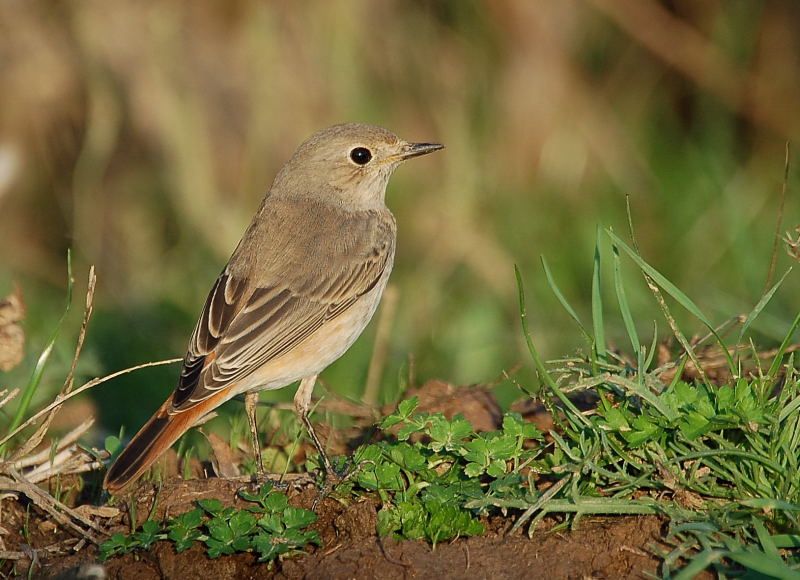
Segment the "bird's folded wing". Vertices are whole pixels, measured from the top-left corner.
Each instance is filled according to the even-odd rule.
[[[173,399],[173,412],[180,412],[190,408],[232,383],[244,379],[268,362],[286,353],[317,330],[326,322],[338,316],[378,283],[392,256],[393,248],[392,240],[384,240],[367,251],[340,262],[341,267],[310,270],[307,277],[294,275],[258,285],[246,278],[236,276],[226,269],[217,280],[208,297],[202,314],[194,331]]]

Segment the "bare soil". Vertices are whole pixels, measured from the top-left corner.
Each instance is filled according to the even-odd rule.
[[[657,573],[659,561],[652,552],[664,535],[664,522],[656,517],[583,518],[575,530],[566,531],[558,527],[559,519],[544,520],[530,540],[525,534],[508,535],[512,518],[486,519],[487,532],[485,536],[459,539],[432,547],[426,543],[380,538],[376,531],[378,504],[368,499],[346,501],[328,496],[315,507],[319,520],[313,525],[323,539],[323,546],[270,565],[258,563],[251,553],[208,559],[201,544],[177,555],[170,542],[160,542],[150,551],[130,554],[98,564],[96,546],[83,542],[54,524],[34,505],[7,497],[0,502],[0,576],[28,575],[46,578],[108,578],[131,579],[182,578],[321,578],[325,579],[396,578],[643,578]],[[110,518],[97,520],[112,531],[129,532],[131,512],[139,524],[149,517],[162,518],[173,516],[193,508],[198,499],[215,497],[228,505],[243,507],[236,491],[251,484],[244,478],[218,478],[182,480],[175,475],[157,489],[151,484],[142,484],[127,501],[119,502],[120,513]],[[481,430],[495,429],[502,416],[489,389],[454,387],[443,382],[432,382],[417,390],[423,411],[440,411],[450,416],[460,412]],[[294,478],[288,492],[292,504],[310,509],[319,492],[305,475]],[[332,433],[333,439],[345,451],[361,433]],[[527,418],[538,422],[542,417],[533,409],[520,409]],[[3,561],[2,552],[17,554],[17,558]],[[32,549],[37,550],[35,558],[18,558],[20,553],[33,555]],[[81,503],[77,496],[70,503]],[[41,551],[49,546],[52,553]]]
[[[209,559],[200,545],[177,555],[170,542],[159,542],[153,550],[113,558],[103,564],[96,563],[97,549],[89,544],[78,552],[54,556],[34,567],[34,577],[59,578],[79,578],[102,569],[108,578],[129,579],[196,578],[328,578],[332,579],[371,578],[403,579],[411,578],[641,578],[657,572],[658,561],[651,550],[662,538],[662,523],[657,517],[638,517],[583,519],[575,531],[551,531],[557,520],[546,521],[530,540],[525,534],[507,535],[508,520],[487,520],[489,531],[485,536],[462,539],[432,547],[426,543],[378,538],[376,531],[378,505],[368,500],[345,503],[327,497],[316,507],[319,519],[314,526],[323,539],[323,547],[270,565],[257,563],[253,555],[245,554]],[[240,481],[209,480],[167,481],[160,490],[154,513],[157,518],[189,510],[197,499],[215,497],[227,504],[241,506],[235,492],[247,484]],[[4,536],[6,546],[28,544],[38,547],[56,544],[66,536],[55,530],[50,522],[18,504],[6,503],[2,526],[11,534]],[[289,494],[294,505],[310,508],[318,492],[310,485],[294,486]],[[146,486],[136,495],[137,519],[142,522],[151,511],[155,490]],[[30,561],[18,561],[13,569],[9,561],[1,568],[5,574],[26,574]],[[114,522],[119,531],[129,530],[129,515],[123,512]]]

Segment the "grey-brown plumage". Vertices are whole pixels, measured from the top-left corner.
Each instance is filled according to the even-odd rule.
[[[278,175],[233,255],[212,288],[189,343],[177,388],[118,458],[106,476],[105,486],[114,494],[134,481],[184,432],[214,408],[238,394],[244,394],[257,454],[258,441],[255,429],[255,401],[259,390],[280,388],[302,379],[295,401],[296,409],[319,451],[326,469],[331,468],[308,418],[311,394],[317,374],[342,355],[362,332],[376,310],[393,265],[396,234],[396,221],[384,203],[386,186],[393,170],[404,160],[443,148],[438,144],[407,143],[383,128],[347,123],[321,131],[302,144]]]

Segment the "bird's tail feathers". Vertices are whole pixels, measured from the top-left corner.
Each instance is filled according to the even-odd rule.
[[[113,495],[118,494],[134,482],[168,449],[190,428],[209,412],[221,403],[220,398],[229,389],[225,389],[193,407],[176,414],[169,414],[172,403],[171,395],[153,416],[137,433],[118,457],[106,474],[103,486]]]

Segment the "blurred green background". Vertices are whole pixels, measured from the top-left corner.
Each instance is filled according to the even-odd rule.
[[[548,357],[571,352],[581,344],[579,334],[547,288],[538,258],[544,254],[567,297],[588,320],[592,259],[598,223],[626,234],[625,195],[629,195],[642,253],[718,322],[752,307],[764,288],[775,231],[786,141],[800,136],[800,3],[793,0],[685,0],[495,1],[327,0],[299,3],[180,1],[0,1],[0,292],[20,284],[28,305],[26,363],[0,378],[0,386],[22,386],[63,308],[67,248],[74,249],[76,304],[36,400],[44,401],[60,387],[74,348],[88,266],[94,263],[99,278],[96,307],[80,369],[82,379],[147,361],[181,356],[208,289],[229,256],[275,173],[308,134],[336,122],[359,121],[384,125],[408,140],[443,141],[448,149],[398,170],[389,187],[388,202],[399,222],[399,248],[392,283],[397,301],[379,377],[381,402],[395,400],[402,385],[436,377],[459,383],[488,382],[527,363],[519,329],[513,265],[518,263],[526,280],[536,342]],[[83,413],[96,411],[106,429],[137,428],[173,388],[178,370],[173,365],[138,373],[96,389]],[[356,347],[322,376],[327,388],[357,400],[363,391],[377,330],[374,321]],[[798,306],[798,278],[791,275],[756,329],[766,344],[781,338]],[[643,339],[649,343],[657,310],[635,269],[626,262],[626,277]],[[798,159],[792,156],[784,230],[797,225]],[[622,325],[612,320],[610,340],[624,346]],[[525,366],[514,375],[524,384],[532,378]],[[700,329],[679,312],[689,334]],[[791,263],[781,249],[778,273]]]

